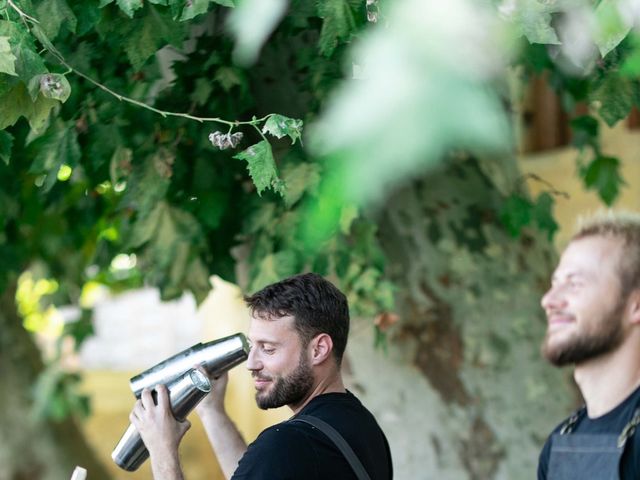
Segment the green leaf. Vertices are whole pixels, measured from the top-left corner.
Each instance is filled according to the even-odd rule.
[[[284,197],[285,202],[288,207],[292,206],[300,200],[306,191],[314,192],[320,182],[319,166],[314,163],[301,162],[301,163],[287,165],[283,170],[282,176],[284,181],[287,186]]]
[[[110,182],[114,185],[131,173],[132,167],[131,168],[133,154],[131,149],[127,148],[120,144],[116,144],[111,156],[109,166]],[[136,174],[141,167],[137,166],[133,171],[132,177],[129,181],[132,187],[130,190],[126,190],[123,204],[129,206],[130,204],[128,196],[135,191],[135,184],[137,180]]]
[[[126,245],[129,248],[134,249],[140,247],[148,242],[155,237],[165,210],[167,207],[165,202],[158,202],[148,215],[140,215],[134,225],[129,239]]]
[[[294,119],[278,114],[274,114],[269,117],[262,129],[263,133],[268,133],[278,138],[282,138],[287,135],[291,138],[293,145],[297,139],[301,138],[303,124],[302,120]]]
[[[229,207],[228,197],[227,193],[218,188],[214,189],[211,189],[199,195],[198,200],[197,216],[203,224],[211,229],[216,229],[220,227],[223,216]]]
[[[530,201],[518,194],[514,194],[507,198],[500,212],[500,219],[503,224],[512,237],[518,237],[523,227],[527,226],[531,223],[532,205]]]
[[[133,18],[135,11],[141,9],[143,6],[143,0],[116,0],[117,4],[124,13],[131,18]]]
[[[186,272],[189,272],[183,280],[186,284],[186,287],[193,293],[198,305],[204,301],[211,290],[210,273],[200,258],[194,258],[187,267]]]
[[[31,26],[31,32],[37,40],[38,39],[43,46],[50,51],[54,51],[55,48],[45,32],[39,24]]]
[[[185,6],[182,12],[182,14],[179,20],[182,21],[187,21],[192,19],[197,16],[207,12],[210,4],[212,0],[192,0],[189,2],[185,2]]]
[[[166,300],[177,297],[187,288],[193,291],[198,301],[202,301],[210,289],[208,272],[198,255],[202,238],[202,232],[196,218],[188,212],[176,207],[171,206],[164,200],[157,203],[148,216],[138,218],[133,227],[128,243],[128,248],[143,248],[140,253],[141,267],[147,274],[146,278],[153,284],[160,287],[162,299]]]
[[[351,0],[317,0],[317,8],[318,16],[322,18],[323,22],[319,42],[319,49],[321,54],[328,57],[332,54],[340,41],[344,41],[348,39],[357,26],[355,9],[362,6],[365,2],[358,2]]]
[[[92,30],[100,20],[101,16],[101,12],[99,8],[96,8],[95,2],[73,2],[72,6],[71,6],[77,19],[76,35],[84,35]]]
[[[49,99],[40,95],[34,103],[23,83],[18,83],[8,92],[0,98],[0,104],[2,107],[0,110],[0,130],[12,125],[23,115],[28,120],[32,130],[39,132],[46,125],[49,114],[52,108],[59,104],[58,100]]]
[[[507,18],[513,22],[524,36],[528,39],[530,43],[549,44],[559,44],[561,43],[554,29],[551,24],[552,20],[552,14],[561,11],[564,7],[558,2],[542,2],[538,0],[520,0],[511,13],[507,14]]]
[[[192,0],[188,2],[185,2],[185,6],[180,16],[179,21],[187,21],[192,19],[199,15],[203,14],[207,12],[211,3],[216,3],[223,6],[228,7],[234,7],[236,3],[232,0]]]
[[[12,51],[16,58],[14,64],[16,73],[25,84],[28,84],[32,77],[39,74],[47,73],[47,69],[42,59],[38,54],[32,36],[19,25],[12,22],[4,21],[0,20],[0,36],[5,36],[9,37],[9,42]],[[33,30],[37,30],[36,25]]]
[[[74,13],[65,0],[45,0],[40,3],[36,9],[36,15],[40,23],[40,26],[49,39],[53,40],[58,34],[63,23],[70,32],[75,33],[77,25],[77,19]]]
[[[14,137],[9,133],[3,130],[0,130],[0,159],[7,165],[9,165],[13,143]]]
[[[640,76],[640,35],[636,33],[633,36],[630,42],[631,52],[625,59],[623,64],[620,69],[620,74],[625,77],[629,77],[636,78]]]
[[[237,85],[242,85],[243,81],[237,68],[231,67],[223,67],[225,66],[219,68],[216,72],[214,80],[219,83],[222,88],[227,92],[233,87]]]
[[[290,250],[284,250],[272,254],[266,255],[259,263],[256,274],[254,275],[249,289],[253,292],[258,290],[269,284],[274,283],[282,279],[295,274],[298,270],[298,259],[296,253]]]
[[[37,148],[37,154],[28,172],[39,174],[45,174],[45,180],[43,186],[45,192],[49,191],[57,181],[57,175],[59,170],[62,165],[66,165],[72,168],[76,166],[81,156],[81,152],[77,137],[77,133],[72,123],[69,127],[60,120],[58,120],[51,129],[34,143],[34,148]]]
[[[614,157],[602,156],[597,156],[587,167],[584,172],[584,181],[587,188],[596,190],[603,201],[610,207],[618,196],[620,187],[624,182],[619,171],[620,163],[618,159]]]
[[[15,76],[17,76],[15,69],[16,56],[11,52],[11,48],[9,44],[9,37],[5,36],[0,36],[0,72]]]
[[[359,213],[358,208],[354,205],[346,205],[341,209],[340,220],[340,230],[343,234],[347,235],[349,234],[354,221],[359,217]]]
[[[553,212],[554,200],[552,196],[546,192],[542,192],[538,197],[532,209],[532,217],[540,230],[548,232],[548,237],[549,241],[552,241],[555,234],[559,227],[554,218]]]
[[[618,0],[601,0],[598,5],[595,11],[596,29],[594,40],[603,58],[610,52],[616,48],[629,33],[633,25],[633,18],[628,18],[620,12],[621,2]]]
[[[257,190],[258,195],[261,195],[262,191],[271,187],[274,191],[278,191],[278,183],[279,179],[270,143],[264,140],[251,146],[233,157],[233,158],[246,161],[248,166],[249,173]]]
[[[130,61],[135,70],[139,70],[148,58],[155,54],[165,43],[170,43],[176,45],[180,43],[183,37],[184,31],[184,26],[173,21],[168,12],[159,12],[155,7],[150,7],[145,15],[141,18],[132,31],[130,31],[125,44],[125,50]]]
[[[202,106],[206,104],[213,90],[213,87],[209,79],[201,78],[196,79],[195,87],[189,98],[197,104],[197,105]]]
[[[137,211],[140,217],[145,217],[165,197],[170,185],[170,178],[163,169],[163,162],[171,162],[168,152],[160,150],[155,154],[145,159],[144,163],[136,165],[127,181],[127,186],[124,197],[122,201],[122,205]],[[123,153],[121,148],[114,156],[113,162],[125,162],[130,161],[130,157],[121,157]]]
[[[590,95],[590,101],[598,101],[600,105],[598,112],[602,119],[610,126],[615,125],[618,121],[627,117],[633,105],[633,87],[631,79],[623,77],[614,73],[610,73],[603,80],[595,90]]]
[[[582,115],[571,120],[570,124],[572,132],[572,144],[578,148],[582,148],[586,146],[596,146],[599,132],[599,127],[598,122],[594,117],[587,115]]]

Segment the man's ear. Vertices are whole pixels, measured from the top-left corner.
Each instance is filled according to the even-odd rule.
[[[333,348],[333,342],[330,336],[325,333],[321,333],[312,339],[310,343],[310,347],[311,361],[312,365],[318,365],[323,363],[331,356]]]
[[[640,325],[640,288],[632,291],[629,297],[629,301],[628,305],[630,317],[630,323],[636,325]]]

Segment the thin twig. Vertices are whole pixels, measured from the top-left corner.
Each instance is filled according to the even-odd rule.
[[[8,5],[12,7],[20,16],[23,20],[28,20],[34,23],[35,24],[39,24],[38,20],[30,16],[24,12],[11,0],[7,0]]]
[[[242,125],[251,125],[255,127],[258,124],[267,120],[272,114],[267,115],[259,119],[254,118],[249,121],[232,121],[226,120],[216,117],[200,117],[186,113],[178,112],[172,112],[159,109],[145,103],[117,93],[101,83],[95,80],[88,75],[74,68],[67,62],[63,56],[47,39],[49,45],[43,44],[44,48],[52,54],[63,66],[67,67],[69,72],[73,72],[97,87],[121,101],[149,110],[160,115],[164,118],[171,117],[178,117],[196,121],[200,123],[211,122],[229,125],[229,132],[235,127]],[[26,19],[36,25],[40,23],[38,20],[30,16],[24,12],[11,0],[7,0],[9,6],[17,12],[27,27]],[[263,137],[264,137],[258,128],[256,127]]]
[[[545,185],[549,188],[549,192],[554,195],[569,199],[571,195],[567,192],[561,191],[557,189],[549,182],[536,174],[532,173],[527,174],[523,175],[522,179],[524,180],[531,179],[539,182]]]

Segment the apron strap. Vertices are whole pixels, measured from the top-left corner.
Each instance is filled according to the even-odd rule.
[[[634,433],[637,427],[640,423],[640,407],[636,409],[632,418],[626,425],[619,436],[617,444],[619,448],[624,448],[626,442]]]
[[[574,412],[562,426],[559,432],[560,435],[564,435],[572,433],[574,429],[577,425],[579,421],[586,411],[586,407],[584,406]]]

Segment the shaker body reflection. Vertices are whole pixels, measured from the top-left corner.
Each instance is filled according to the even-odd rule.
[[[249,350],[249,345],[245,336],[241,332],[233,335],[205,343],[199,343],[163,361],[134,377],[130,379],[130,387],[138,399],[144,388],[152,388],[159,384],[167,384],[196,365],[201,365],[210,377],[216,377],[247,359]]]

